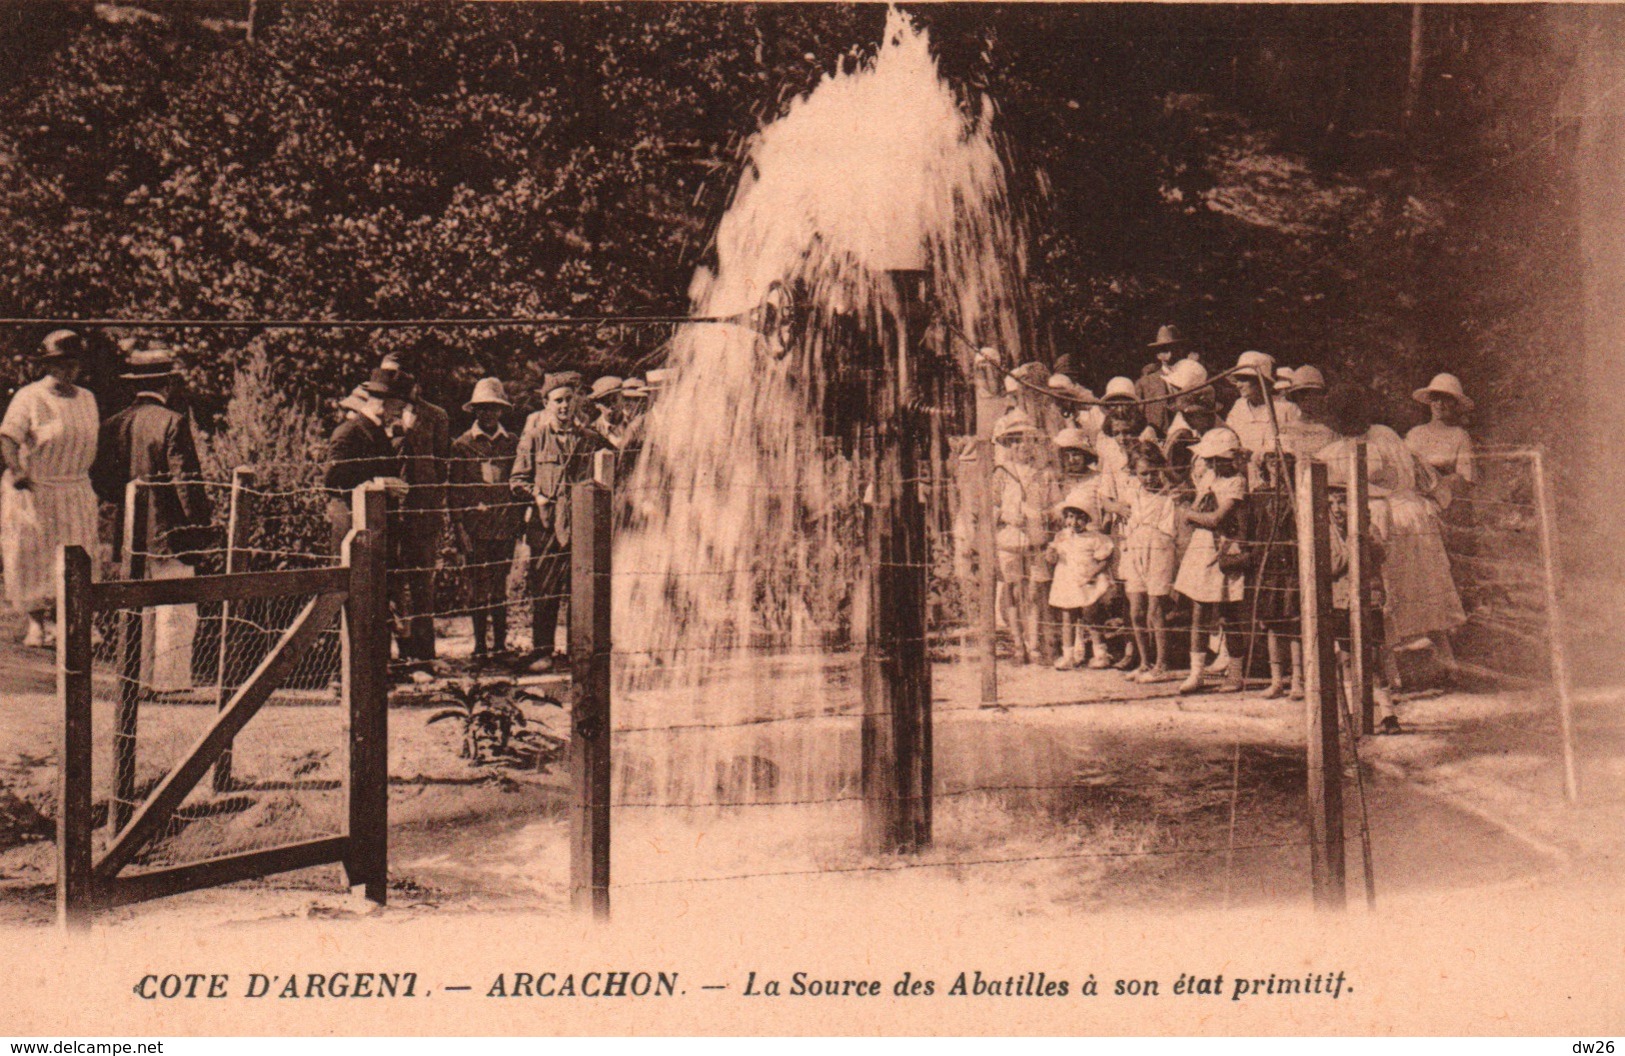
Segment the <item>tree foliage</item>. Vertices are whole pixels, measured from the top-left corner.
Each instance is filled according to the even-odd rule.
[[[0,308],[12,315],[351,318],[681,312],[751,132],[825,72],[873,47],[885,13],[877,5],[621,4],[261,3],[253,40],[215,4],[135,7],[15,4],[0,10],[0,219],[9,265],[0,271]],[[1422,106],[1412,127],[1400,123],[1410,16],[1408,7],[1236,8],[972,4],[922,8],[947,73],[973,103],[983,94],[995,105],[1033,236],[1036,355],[1077,354],[1091,383],[1138,370],[1157,324],[1175,320],[1220,361],[1253,346],[1371,383],[1398,416],[1412,411],[1403,396],[1437,369],[1453,369],[1497,411],[1480,426],[1528,436],[1573,382],[1548,368],[1566,361],[1574,254],[1564,146],[1523,149],[1556,111],[1574,44],[1541,10],[1430,9]],[[224,413],[239,366],[263,359],[297,406],[343,395],[386,350],[416,349],[429,392],[453,408],[482,373],[522,380],[559,365],[628,371],[659,357],[660,326],[546,330],[184,332],[165,335],[184,351],[205,425]],[[0,332],[15,380],[37,334]]]

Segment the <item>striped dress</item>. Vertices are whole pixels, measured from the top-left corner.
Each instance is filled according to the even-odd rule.
[[[55,567],[57,549],[63,545],[82,545],[94,558],[97,548],[98,510],[89,475],[97,447],[99,416],[94,394],[78,386],[70,398],[57,395],[54,380],[48,377],[25,386],[15,394],[0,424],[0,433],[19,445],[21,462],[32,482],[31,490],[16,490],[9,469],[0,480],[0,563],[3,567],[6,598],[19,612],[50,610],[56,596]]]

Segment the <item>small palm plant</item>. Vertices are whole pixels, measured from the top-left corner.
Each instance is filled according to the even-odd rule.
[[[447,719],[456,719],[462,724],[463,738],[459,756],[479,764],[500,756],[513,756],[511,742],[528,734],[528,721],[518,702],[522,699],[562,707],[555,698],[516,686],[511,680],[485,680],[460,680],[446,685],[436,702],[450,705],[430,715],[428,725]]]

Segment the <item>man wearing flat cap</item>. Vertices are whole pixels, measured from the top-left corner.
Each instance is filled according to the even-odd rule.
[[[402,460],[402,474],[409,487],[390,533],[394,577],[401,614],[408,622],[408,632],[400,644],[401,658],[423,661],[434,660],[436,650],[434,622],[435,600],[435,568],[446,532],[446,489],[452,438],[448,412],[424,398],[421,385],[414,382],[401,416],[400,427],[393,439]],[[378,369],[411,378],[405,352],[385,356]]]
[[[591,478],[593,457],[598,451],[611,449],[609,443],[582,421],[580,402],[582,375],[569,371],[547,374],[539,391],[544,407],[529,416],[522,431],[509,483],[529,498],[526,537],[531,556],[527,584],[533,600],[533,650],[539,660],[552,661],[561,600],[570,591],[570,485]]]

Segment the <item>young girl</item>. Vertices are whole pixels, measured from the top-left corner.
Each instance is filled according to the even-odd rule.
[[[1292,455],[1268,453],[1261,462],[1261,487],[1251,495],[1255,539],[1259,558],[1253,598],[1247,603],[1248,617],[1255,620],[1265,628],[1271,679],[1263,697],[1274,700],[1289,692],[1292,700],[1304,699],[1303,679],[1297,536],[1294,498],[1291,484],[1296,464]],[[1286,681],[1290,659],[1290,684]]]
[[[1332,565],[1332,632],[1335,644],[1340,683],[1351,714],[1361,705],[1354,700],[1351,674],[1352,656],[1351,611],[1355,601],[1350,578],[1347,503],[1347,491],[1342,488],[1332,488],[1328,492]],[[1362,558],[1367,579],[1364,655],[1360,661],[1371,678],[1375,714],[1378,718],[1375,733],[1392,734],[1400,732],[1390,687],[1381,658],[1384,652],[1383,589],[1381,585],[1382,547],[1375,537],[1368,534],[1363,541]]]
[[[1124,502],[1111,504],[1114,512],[1126,519],[1125,539],[1121,567],[1133,636],[1142,663],[1126,677],[1131,681],[1145,683],[1166,681],[1171,677],[1168,667],[1168,636],[1165,612],[1178,564],[1177,543],[1179,512],[1165,458],[1155,445],[1143,444],[1135,451],[1133,463],[1139,486],[1129,491]]]
[[[1238,524],[1247,493],[1241,466],[1245,457],[1235,432],[1221,426],[1206,433],[1191,453],[1206,462],[1208,473],[1198,484],[1196,506],[1182,512],[1183,519],[1194,528],[1173,587],[1193,602],[1190,645],[1190,672],[1177,691],[1184,695],[1201,689],[1207,658],[1207,637],[1216,622],[1231,657],[1222,691],[1235,692],[1243,689],[1242,644],[1231,640],[1241,624],[1241,604],[1245,598],[1245,575],[1221,568],[1221,539],[1228,541],[1245,537]]]
[[[1075,669],[1083,664],[1083,640],[1086,632],[1093,649],[1093,655],[1087,665],[1094,670],[1110,666],[1106,643],[1100,629],[1102,602],[1112,590],[1109,567],[1115,548],[1109,537],[1092,529],[1089,515],[1081,506],[1068,504],[1062,506],[1063,524],[1048,547],[1048,555],[1056,564],[1048,600],[1051,607],[1062,612],[1061,655],[1054,665],[1056,670]]]

